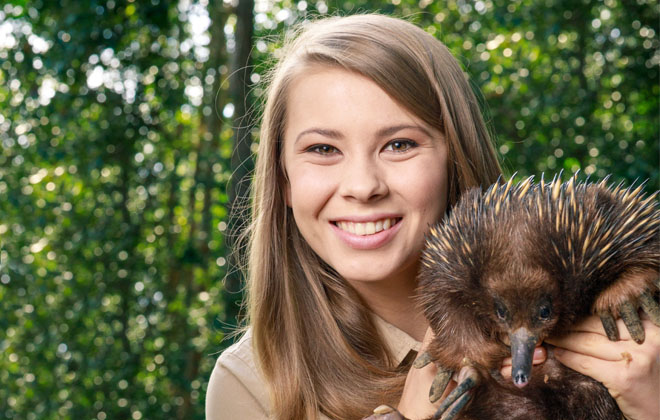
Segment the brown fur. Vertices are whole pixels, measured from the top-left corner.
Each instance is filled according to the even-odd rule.
[[[645,197],[640,188],[607,187],[605,183],[577,183],[574,178],[562,184],[557,177],[552,183],[533,184],[531,178],[518,184],[493,185],[484,195],[478,188],[466,193],[443,224],[431,230],[422,260],[418,297],[436,337],[428,350],[439,365],[456,370],[462,366],[463,357],[467,357],[481,372],[485,381],[476,391],[472,402],[463,410],[462,418],[620,419],[621,413],[606,389],[594,380],[572,371],[550,358],[545,364],[533,368],[531,383],[519,390],[508,380],[491,376],[490,371],[499,368],[501,360],[511,352],[502,338],[521,326],[530,330],[539,340],[564,333],[570,326],[596,311],[611,311],[615,316],[622,301],[635,298],[645,290],[658,291],[654,281],[660,269],[660,214],[654,196]]]
[[[630,301],[635,302],[636,298],[645,291],[653,289],[653,280],[657,277],[658,273],[651,270],[643,270],[638,272],[632,271],[622,275],[609,287],[601,293],[595,301],[592,309],[592,313],[601,313],[610,310],[614,317],[619,317],[618,308],[626,301]]]

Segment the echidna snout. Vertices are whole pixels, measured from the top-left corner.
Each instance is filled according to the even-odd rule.
[[[534,350],[538,340],[538,336],[523,326],[510,333],[509,338],[511,343],[512,365],[512,378],[514,383],[517,387],[521,388],[527,385],[531,377]]]
[[[519,286],[501,290],[499,295],[494,296],[494,314],[496,318],[500,336],[506,336],[509,343],[512,360],[512,378],[514,385],[520,388],[524,387],[531,381],[533,358],[536,345],[546,338],[556,322],[559,309],[553,306],[553,297],[557,292],[552,282],[546,282],[542,287],[534,281],[528,278],[520,282]],[[537,281],[540,276],[536,276]]]

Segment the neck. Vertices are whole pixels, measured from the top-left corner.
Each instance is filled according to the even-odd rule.
[[[365,282],[355,281],[350,282],[355,289],[372,311],[381,318],[405,332],[417,341],[422,341],[428,327],[428,323],[421,310],[415,303],[413,298],[416,286],[416,277],[407,275],[395,280],[391,279]]]

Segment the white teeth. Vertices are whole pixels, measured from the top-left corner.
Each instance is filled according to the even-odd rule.
[[[352,234],[363,236],[367,235],[371,235],[388,229],[396,223],[396,219],[385,219],[374,222],[370,222],[362,223],[338,221],[336,224],[341,230],[348,232]]]
[[[355,228],[353,223],[351,222],[337,222],[337,226],[342,230],[346,231],[350,233],[355,234]]]
[[[373,234],[377,231],[375,229],[375,225],[373,222],[369,222],[366,224],[365,233],[368,235]]]

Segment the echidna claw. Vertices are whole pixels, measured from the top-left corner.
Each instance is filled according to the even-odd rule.
[[[467,393],[458,399],[458,401],[452,406],[451,410],[442,417],[441,420],[453,420],[458,414],[463,407],[468,403],[471,398],[471,394]]]
[[[418,369],[423,367],[427,365],[432,361],[431,356],[429,352],[424,352],[416,358],[412,365],[413,367]]]
[[[645,333],[640,319],[638,313],[637,308],[633,304],[628,301],[626,301],[620,305],[619,309],[619,313],[630,334],[634,341],[640,344],[644,342],[645,338]]]
[[[657,326],[660,326],[660,306],[654,299],[651,293],[647,290],[638,297],[640,305],[649,317],[652,322]]]
[[[431,403],[435,403],[442,395],[446,389],[449,382],[453,373],[451,370],[439,367],[436,375],[431,386],[429,394],[429,399]]]
[[[489,372],[491,376],[492,377],[497,380],[504,380],[504,378],[499,369],[491,369]]]
[[[462,367],[458,375],[459,381],[457,386],[443,401],[432,418],[434,420],[442,419],[443,420],[449,420],[453,419],[468,401],[470,397],[468,393],[472,388],[476,387],[479,381],[479,375],[476,369],[470,365]],[[447,410],[454,405],[453,409],[447,412]],[[442,415],[446,413],[446,417]]]
[[[620,338],[618,329],[615,321],[612,315],[608,312],[600,312],[599,315],[603,326],[607,336],[609,340],[614,341],[618,341]]]

